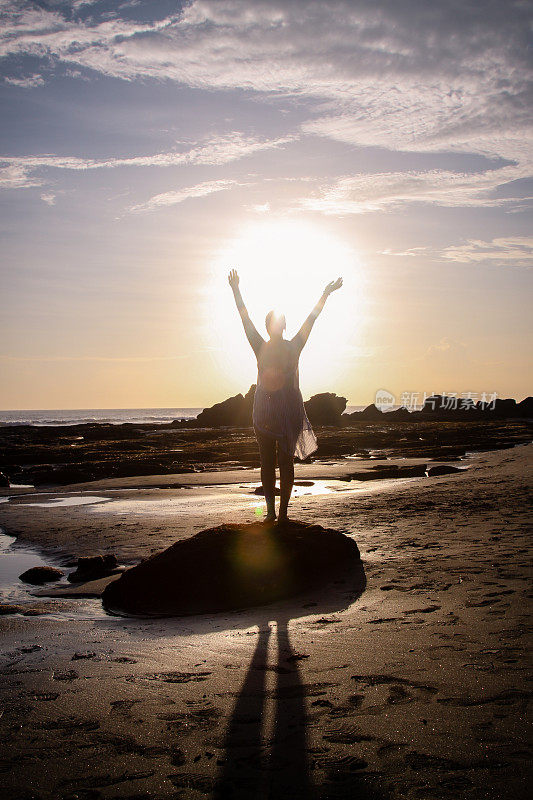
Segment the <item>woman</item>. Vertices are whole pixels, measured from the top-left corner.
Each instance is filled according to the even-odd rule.
[[[306,414],[299,385],[298,363],[300,354],[307,340],[316,319],[323,308],[328,296],[342,286],[342,277],[328,284],[315,307],[293,339],[287,340],[282,337],[286,326],[284,315],[269,311],[265,321],[269,338],[266,342],[260,335],[250,319],[239,289],[239,276],[233,268],[228,277],[247,338],[257,358],[258,376],[253,408],[253,424],[260,451],[261,477],[267,508],[265,522],[272,522],[276,519],[275,506],[275,482],[276,448],[280,473],[280,503],[277,524],[287,522],[287,511],[294,480],[294,455],[303,460],[317,449],[317,440]]]

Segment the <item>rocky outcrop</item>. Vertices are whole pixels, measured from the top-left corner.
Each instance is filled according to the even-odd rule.
[[[65,573],[61,570],[53,567],[45,566],[38,566],[27,570],[19,576],[19,579],[24,582],[34,585],[42,585],[46,583],[59,580]]]
[[[519,417],[526,418],[530,419],[533,418],[533,397],[528,397],[516,404],[516,415]]]
[[[362,411],[360,413],[360,417],[365,420],[381,420],[383,417],[383,412],[379,409],[373,404],[371,404]]]
[[[347,400],[345,397],[338,396],[334,393],[321,393],[313,396],[304,403],[307,415],[312,425],[341,425],[341,416],[346,408]]]
[[[456,473],[463,472],[466,470],[445,464],[438,464],[440,465],[431,466],[427,469],[427,473],[428,477],[432,477],[451,474]]]
[[[91,581],[117,573],[119,568],[116,556],[111,554],[90,557],[79,557],[76,570],[68,575],[68,581],[74,583],[79,583]]]
[[[255,385],[252,385],[246,395],[238,394],[212,406],[203,410],[198,416],[194,422],[196,427],[220,427],[224,426],[237,427],[250,427],[252,424],[252,417],[253,401],[255,393]]]
[[[411,411],[407,408],[403,407],[390,411],[383,412],[373,404],[360,411],[342,415],[342,422],[346,425],[359,421],[407,422],[424,421],[473,421],[483,419],[492,419],[533,418],[533,397],[528,397],[518,403],[513,399],[499,399],[474,402],[474,400],[436,395],[426,398],[423,407]]]
[[[156,616],[176,616],[234,610],[263,605],[299,594],[305,590],[323,585],[354,567],[360,582],[362,570],[358,548],[354,541],[340,532],[307,523],[292,520],[281,529],[260,523],[242,524],[228,524],[206,530],[176,544],[123,573],[121,577],[107,586],[103,595],[103,604],[108,611],[125,614]]]
[[[418,465],[401,466],[395,465],[385,465],[373,467],[371,470],[365,470],[354,472],[349,474],[349,479],[354,480],[363,481],[389,479],[394,478],[423,477],[426,475],[426,464],[420,464]]]

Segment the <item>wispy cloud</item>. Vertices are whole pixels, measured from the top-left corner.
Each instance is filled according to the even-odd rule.
[[[359,214],[386,210],[407,203],[421,203],[451,207],[458,206],[503,206],[516,200],[513,196],[498,197],[493,193],[497,187],[515,179],[517,175],[515,166],[495,170],[473,173],[459,173],[441,170],[394,172],[372,174],[366,173],[342,177],[320,189],[314,195],[301,199],[298,206],[305,209],[319,212],[329,215]]]
[[[4,4],[4,32],[0,42],[0,55],[32,54],[83,67],[126,80],[151,77],[203,88],[231,88],[302,95],[327,101],[309,123],[306,130],[345,141],[406,149],[478,148],[493,151],[505,145],[521,150],[528,119],[527,31],[529,26],[528,4],[516,0],[458,4],[453,0],[429,4],[424,0],[407,0],[398,4],[364,0],[337,0],[333,3],[275,0],[193,0],[179,13],[149,22],[93,15],[88,20],[60,14],[60,10],[37,8],[30,3]]]
[[[294,135],[272,139],[259,139],[245,136],[239,132],[229,135],[215,138],[184,151],[178,152],[173,151],[125,158],[96,159],[54,155],[40,155],[16,157],[0,156],[0,188],[16,188],[40,185],[41,181],[34,178],[34,173],[39,170],[50,169],[82,171],[89,170],[131,167],[173,167],[187,165],[223,165],[254,154],[258,152],[281,147],[295,140]]]
[[[29,76],[17,77],[5,77],[4,80],[7,84],[22,88],[33,88],[44,85],[45,82],[43,76],[37,73],[35,73]]]
[[[129,212],[134,213],[153,210],[157,208],[179,204],[187,200],[197,198],[204,197],[211,194],[229,189],[233,186],[237,185],[237,181],[227,180],[217,180],[215,181],[210,181],[175,191],[170,191],[153,196],[147,202],[130,207]]]
[[[510,267],[514,266],[525,267],[533,267],[533,238],[525,236],[507,236],[486,240],[480,240],[470,239],[463,243],[439,249],[427,246],[420,246],[409,248],[403,251],[396,251],[389,249],[381,251],[381,255],[399,258],[406,257],[416,259],[422,259],[426,262],[431,261],[450,261],[463,264],[490,264],[494,266]]]
[[[533,237],[499,237],[490,241],[470,240],[464,245],[449,247],[440,252],[442,257],[448,260],[464,263],[474,263],[485,262],[499,263],[506,265],[533,266]]]
[[[61,14],[60,7],[40,8],[28,3],[4,3],[4,24],[0,44],[0,55],[31,55],[125,80],[144,79],[171,80],[186,86],[208,89],[237,89],[306,99],[310,118],[302,124],[302,133],[361,146],[413,152],[473,152],[514,161],[511,181],[531,173],[530,145],[531,125],[528,96],[531,89],[526,32],[530,23],[527,2],[492,0],[475,4],[444,0],[429,4],[424,0],[393,3],[376,0],[337,0],[333,3],[320,3],[309,0],[192,0],[178,13],[151,21],[102,16],[92,6],[89,18],[83,10],[88,3],[79,0],[72,15]],[[187,163],[224,163],[265,147],[281,145],[240,139],[204,145],[185,154],[168,153],[95,162],[60,159],[46,166],[81,169],[127,165],[167,165]],[[430,203],[450,185],[449,196],[458,189],[458,201],[472,202],[476,178],[455,177],[437,176],[439,187],[434,193],[421,177],[403,176],[396,202],[412,202],[411,186],[417,185]],[[341,200],[330,197],[327,213],[353,213],[360,207],[343,185],[338,188]],[[378,209],[390,204],[385,197],[375,199]],[[25,79],[15,75],[10,81]]]
[[[17,163],[13,163],[6,166],[0,166],[0,188],[9,189],[36,187],[42,186],[43,181],[30,174],[31,170]]]
[[[55,205],[56,199],[56,195],[52,193],[43,193],[40,197],[46,204],[51,206]]]

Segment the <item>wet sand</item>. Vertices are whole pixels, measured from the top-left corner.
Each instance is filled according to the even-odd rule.
[[[326,798],[526,798],[530,758],[527,747],[528,637],[527,599],[530,575],[529,498],[532,444],[478,455],[457,463],[468,470],[443,477],[343,482],[348,464],[297,466],[297,477],[323,479],[314,492],[294,500],[293,516],[342,531],[356,540],[362,555],[367,589],[355,595],[348,580],[277,605],[245,612],[170,620],[147,620],[75,615],[69,600],[55,600],[56,616],[2,616],[2,770],[0,783],[7,798],[319,797]],[[250,522],[261,499],[250,493],[259,472],[239,470],[226,474],[164,476],[164,481],[192,487],[163,489],[161,477],[125,480],[121,485],[100,481],[46,494],[19,489],[19,498],[0,505],[0,526],[41,547],[56,564],[78,555],[111,552],[128,564],[200,529],[226,521]],[[110,498],[96,503],[68,506],[27,504],[75,496]]]

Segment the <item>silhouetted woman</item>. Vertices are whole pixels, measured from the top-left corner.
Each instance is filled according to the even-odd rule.
[[[269,339],[265,342],[250,319],[239,289],[239,276],[233,268],[228,277],[247,338],[257,358],[258,375],[253,408],[253,424],[260,451],[261,477],[267,508],[266,522],[275,521],[275,482],[276,448],[280,473],[280,499],[278,523],[287,521],[287,510],[294,480],[294,455],[303,460],[317,449],[317,440],[306,414],[299,385],[298,363],[300,354],[307,340],[316,319],[323,308],[328,295],[342,286],[342,277],[328,284],[318,302],[296,335],[290,340],[283,339],[286,324],[284,315],[269,311],[265,321]]]

